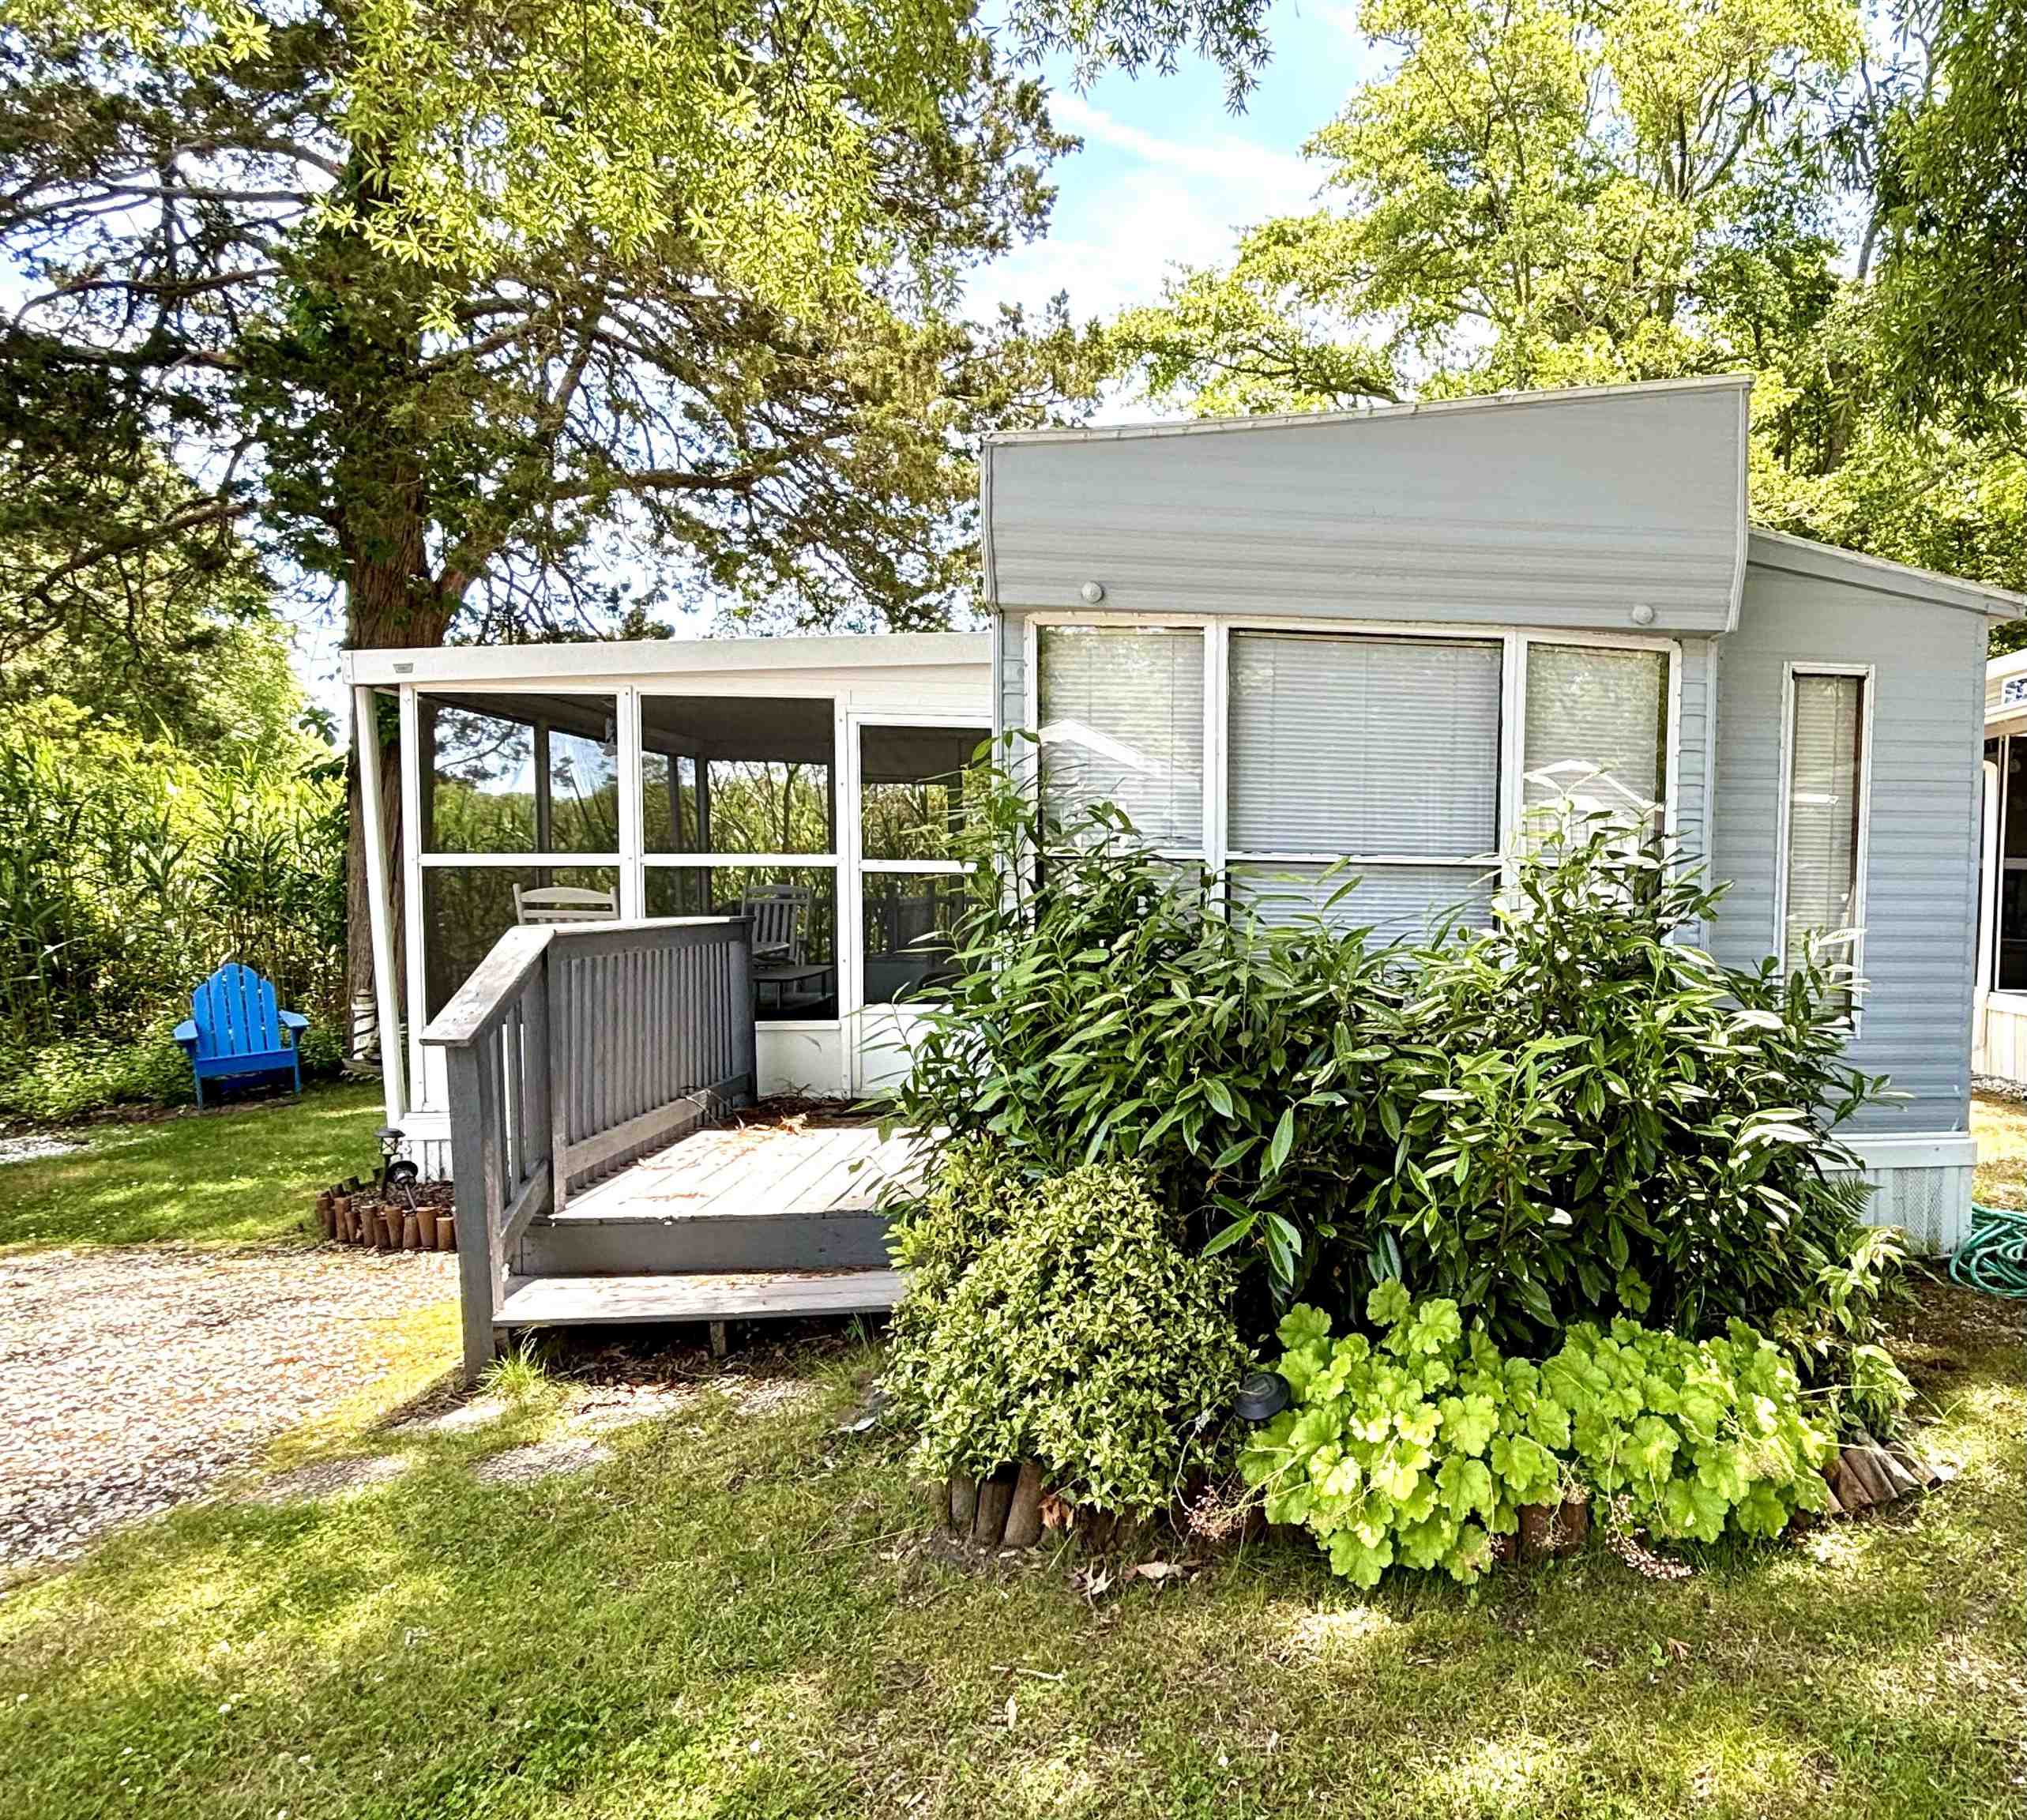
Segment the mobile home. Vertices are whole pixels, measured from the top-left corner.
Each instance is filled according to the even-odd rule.
[[[1979,958],[1986,629],[2027,599],[1756,528],[1747,519],[1748,381],[1729,378],[1515,395],[1344,413],[1032,432],[989,438],[981,461],[986,634],[357,652],[350,661],[358,713],[399,720],[399,848],[384,839],[374,742],[363,746],[380,1002],[390,1120],[427,1168],[456,1170],[470,1351],[515,1322],[882,1304],[894,1290],[875,1241],[840,1218],[869,1211],[844,1171],[881,1160],[832,1138],[780,1174],[713,1163],[709,1182],[741,1185],[739,1220],[682,1217],[716,1194],[666,1148],[729,1096],[864,1094],[905,1064],[910,987],[934,968],[962,863],[946,837],[963,805],[941,780],[987,736],[1022,729],[1048,801],[1116,800],[1158,845],[1220,876],[1233,894],[1287,892],[1343,861],[1363,880],[1345,908],[1359,923],[1406,933],[1438,910],[1487,917],[1533,808],[1574,790],[1609,805],[1651,804],[1683,857],[1731,886],[1704,941],[1735,965],[1789,955],[1810,931],[1857,931],[1851,1059],[1902,1095],[1862,1113],[1852,1138],[1877,1189],[1873,1211],[1934,1249],[1954,1245],[1968,1216],[1973,1149],[1967,1119]],[[755,1260],[847,1272],[754,1309]],[[656,1157],[631,1200],[599,1183],[628,1158]]]

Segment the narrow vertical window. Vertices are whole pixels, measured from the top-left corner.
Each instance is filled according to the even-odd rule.
[[[1785,844],[1781,934],[1784,967],[1799,962],[1810,935],[1822,937],[1859,929],[1863,921],[1869,677],[1863,673],[1815,671],[1798,667],[1791,671],[1784,817]],[[1848,953],[1828,957],[1856,968],[1860,962],[1856,934]]]

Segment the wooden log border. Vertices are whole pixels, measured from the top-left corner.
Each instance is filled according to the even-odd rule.
[[[377,1180],[354,1175],[314,1193],[311,1216],[312,1230],[326,1243],[387,1251],[455,1251],[457,1248],[454,1210],[422,1205],[412,1209],[378,1202]]]

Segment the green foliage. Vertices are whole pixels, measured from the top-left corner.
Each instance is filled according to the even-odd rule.
[[[306,744],[284,755],[241,749],[200,760],[168,740],[142,739],[55,698],[15,714],[0,731],[0,1046],[11,1062],[5,1102],[31,1116],[61,1116],[105,1104],[186,1097],[187,1068],[175,1082],[165,1032],[185,1015],[194,984],[224,959],[237,958],[274,979],[283,1002],[308,1013],[326,1039],[343,1028],[344,799],[340,765]]]
[[[916,1465],[938,1478],[957,1471],[982,1476],[1017,1460],[1038,1461],[1051,1487],[1074,1501],[1115,1512],[1150,1513],[1168,1506],[1190,1474],[1213,1462],[1216,1430],[1245,1367],[1245,1353],[1229,1310],[1230,1270],[1215,1261],[1189,1255],[1144,1180],[1129,1169],[1096,1165],[1025,1183],[978,1146],[958,1145],[921,1207],[898,1222],[897,1256],[912,1274],[897,1316],[886,1381],[897,1414],[916,1431]]]
[[[1358,21],[1381,68],[1308,142],[1325,197],[1316,210],[1243,230],[1228,263],[1181,272],[1157,305],[1128,311],[1108,332],[1111,360],[1158,400],[1211,413],[1346,408],[1367,400],[1749,370],[1754,374],[1751,489],[1755,519],[1779,528],[2002,585],[2027,587],[2027,487],[2018,431],[2027,295],[2027,82],[2020,0],[1928,0],[1867,32],[1851,0],[1664,0],[1603,9],[1575,0],[1363,0]]]
[[[2020,0],[1914,0],[1904,13],[1912,46],[1927,51],[1928,67],[1905,71],[1883,121],[1888,179],[1881,283],[1885,338],[1896,400],[1924,418],[1953,417],[2005,431],[2017,456],[2027,374],[2027,6]]]
[[[1143,1169],[1198,1243],[1247,1265],[1242,1310],[1258,1332],[1299,1294],[1342,1314],[1386,1277],[1453,1300],[1504,1343],[1532,1348],[1572,1322],[1627,1313],[1694,1333],[1743,1318],[1791,1344],[1811,1377],[1844,1374],[1851,1348],[1877,1339],[1878,1298],[1896,1260],[1863,1226],[1863,1186],[1826,1176],[1852,1161],[1833,1138],[1837,1123],[1884,1086],[1844,1063],[1848,974],[1812,951],[1789,974],[1724,968],[1693,943],[1718,895],[1613,827],[1544,846],[1525,859],[1491,927],[1376,947],[1358,927],[1358,886],[1348,878],[1325,913],[1270,925],[1248,910],[1211,915],[1211,886],[1142,848],[1111,808],[1050,833],[1040,880],[1027,859],[1040,842],[1019,795],[1006,783],[981,803],[982,858],[950,982],[924,998],[925,1032],[892,1110],[913,1129],[987,1141],[1031,1175],[1111,1160]]]
[[[1257,1433],[1240,1457],[1243,1476],[1264,1493],[1269,1521],[1306,1525],[1328,1552],[1333,1570],[1370,1588],[1392,1564],[1475,1580],[1495,1559],[1494,1537],[1514,1533],[1521,1507],[1557,1503],[1574,1487],[1588,1491],[1614,1518],[1664,1540],[1775,1536],[1799,1509],[1821,1508],[1826,1490],[1818,1469],[1834,1452],[1831,1431],[1807,1416],[1794,1369],[1781,1349],[1736,1322],[1724,1337],[1697,1342],[1621,1319],[1607,1333],[1587,1322],[1570,1329],[1561,1350],[1540,1364],[1503,1356],[1475,1322],[1467,1334],[1456,1303],[1443,1298],[1412,1303],[1398,1284],[1388,1283],[1368,1296],[1366,1317],[1381,1337],[1350,1333],[1332,1341],[1327,1315],[1299,1304],[1281,1322],[1279,1370],[1294,1390],[1294,1404]]]
[[[1416,953],[1415,993],[1384,1036],[1393,1164],[1371,1205],[1401,1235],[1409,1280],[1422,1291],[1454,1298],[1505,1343],[1536,1344],[1573,1321],[1619,1310],[1696,1333],[1734,1317],[1773,1328],[1822,1300],[1825,1272],[1847,1263],[1862,1237],[1863,1193],[1826,1181],[1825,1168],[1856,1167],[1830,1133],[1886,1085],[1844,1062],[1848,973],[1812,949],[1784,978],[1770,959],[1753,972],[1722,967],[1689,939],[1717,911],[1717,893],[1608,829],[1531,855],[1495,927]],[[1862,1296],[1849,1309],[1870,1338]]]
[[[19,585],[50,611],[160,553],[180,572],[231,550],[233,527],[303,572],[344,586],[350,643],[439,644],[461,619],[492,635],[629,622],[628,570],[656,599],[714,599],[793,624],[940,623],[972,580],[972,440],[981,428],[1040,421],[1095,386],[1092,344],[1058,308],[968,321],[959,303],[969,272],[1042,231],[1052,197],[1044,174],[1066,147],[1022,60],[1066,50],[1086,67],[1140,68],[1193,47],[1224,63],[1237,91],[1263,54],[1261,0],[1023,0],[989,26],[968,3],[818,0],[788,17],[765,0],[669,9],[590,0],[565,9],[299,6],[267,0],[24,0],[9,9],[10,56],[0,85],[0,248],[24,303],[0,356],[35,533],[49,549]],[[145,476],[168,442],[195,485],[127,491],[116,514],[98,510],[94,475]]]

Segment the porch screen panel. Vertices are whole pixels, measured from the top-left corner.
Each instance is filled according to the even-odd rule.
[[[1038,630],[1040,728],[1044,806],[1052,818],[1066,818],[1085,805],[1108,800],[1125,811],[1143,837],[1156,846],[1194,849],[1202,846],[1204,764],[1204,637],[1200,631],[1118,627],[1046,627]]]
[[[1502,655],[1499,645],[1289,633],[1234,631],[1230,640],[1228,846],[1233,852],[1338,854],[1461,859],[1495,851],[1499,843],[1499,775]]]
[[[1790,754],[1784,940],[1788,965],[1799,961],[1809,934],[1827,934],[1852,927],[1858,913],[1858,857],[1862,811],[1864,679],[1858,675],[1797,674],[1794,676]],[[1840,953],[1830,957],[1840,961],[1852,958]]]
[[[1554,831],[1556,807],[1566,799],[1579,818],[1644,816],[1664,802],[1666,792],[1668,656],[1664,651],[1604,648],[1530,641],[1527,649],[1522,790],[1530,833],[1536,837]]]

